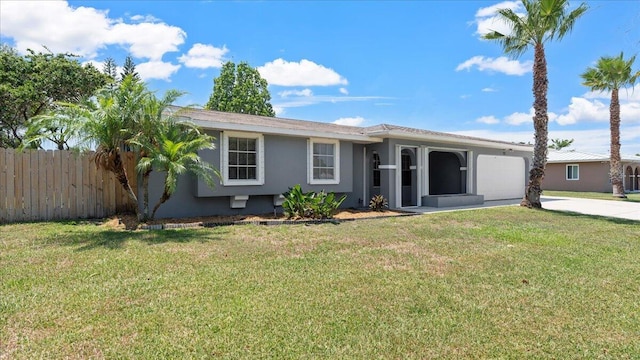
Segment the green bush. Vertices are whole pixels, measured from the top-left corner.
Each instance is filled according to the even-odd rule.
[[[301,187],[298,183],[283,195],[285,199],[282,205],[285,215],[289,218],[306,218],[325,219],[332,218],[336,210],[343,202],[346,198],[346,194],[337,199],[336,194],[323,191],[318,193],[314,192],[303,192]]]
[[[388,202],[386,198],[385,199],[383,195],[379,194],[378,195],[374,195],[371,199],[369,204],[369,208],[374,211],[382,211],[386,208],[388,208]]]

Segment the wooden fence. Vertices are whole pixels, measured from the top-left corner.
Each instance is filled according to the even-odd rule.
[[[17,150],[0,148],[0,223],[6,222],[35,221],[86,218],[99,218],[109,216],[122,211],[129,211],[135,208],[122,187],[111,172],[96,168],[93,158],[93,153],[76,153],[71,151]],[[132,188],[136,189],[135,163],[133,153],[123,153],[123,158]]]

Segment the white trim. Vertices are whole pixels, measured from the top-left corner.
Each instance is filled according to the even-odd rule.
[[[379,165],[379,170],[396,170],[397,168],[397,166],[395,165]]]
[[[400,170],[396,171],[395,192],[396,196],[396,208],[402,208],[402,188],[401,179],[402,181],[401,175],[402,171]],[[401,164],[401,155],[402,145],[395,145],[395,152],[396,164]],[[397,167],[399,165],[396,165],[396,169]]]
[[[476,194],[475,184],[473,181],[474,178],[473,174],[474,168],[474,161],[473,151],[469,150],[466,152],[467,160],[467,187],[466,185],[467,190],[467,194]]]
[[[222,145],[220,150],[221,155],[222,181],[224,186],[248,186],[263,185],[265,181],[264,170],[264,135],[257,133],[240,132],[227,131],[222,132],[221,141]],[[257,153],[256,180],[237,180],[228,178],[228,159],[229,137],[233,137],[255,139],[257,140]]]
[[[424,147],[422,152],[421,150],[422,155],[423,153],[424,165],[424,177],[423,184],[424,192],[423,196],[425,195],[429,195],[429,156],[428,156],[430,149],[429,147]]]
[[[368,196],[367,191],[368,193],[367,180],[368,175],[367,168],[367,151],[366,146],[363,146],[363,179],[362,177],[363,183],[362,206],[367,208],[368,202]]]
[[[338,184],[340,183],[340,144],[339,140],[332,139],[310,138],[307,142],[308,145],[307,150],[307,183],[313,185]],[[313,146],[315,143],[326,144],[330,144],[334,145],[334,179],[313,179]]]
[[[570,181],[578,181],[579,179],[580,170],[579,169],[579,164],[566,164],[565,171],[565,180]],[[575,166],[577,170],[577,177],[575,178],[569,178],[568,175],[568,169],[569,167],[573,167]]]
[[[422,163],[422,152],[420,151],[420,147],[416,147],[414,150],[416,157],[416,168],[417,172],[416,177],[416,197],[417,195],[416,204],[418,207],[422,206],[422,176],[423,172]]]

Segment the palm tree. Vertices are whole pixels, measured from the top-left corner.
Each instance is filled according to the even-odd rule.
[[[97,94],[95,108],[89,115],[83,129],[85,136],[84,140],[94,146],[96,150],[94,160],[97,166],[114,173],[118,182],[122,185],[131,201],[135,204],[136,212],[138,208],[137,196],[130,185],[129,179],[122,159],[121,152],[127,149],[142,116],[142,105],[145,99],[151,94],[142,83],[136,81],[130,76],[126,76],[117,89],[105,89]]]
[[[147,160],[153,150],[159,146],[158,142],[166,127],[165,121],[170,120],[174,120],[174,113],[167,110],[169,106],[185,93],[174,90],[170,90],[165,93],[163,98],[159,99],[152,94],[146,97],[141,105],[142,111],[141,117],[136,129],[137,131],[132,137],[130,144],[139,152],[140,160],[137,166],[137,170],[142,176],[143,202],[143,207],[142,220],[147,220],[149,216],[149,178],[153,168]]]
[[[569,2],[565,0],[521,0],[527,14],[521,15],[509,9],[502,9],[498,11],[498,15],[511,29],[513,33],[505,34],[495,31],[490,32],[484,35],[485,39],[497,41],[503,48],[505,53],[517,58],[526,52],[530,47],[534,48],[533,80],[534,110],[535,114],[533,119],[535,134],[534,156],[528,184],[521,205],[533,208],[541,208],[540,195],[542,191],[541,186],[544,175],[547,158],[548,130],[547,96],[548,84],[547,67],[544,46],[547,41],[560,40],[571,31],[577,19],[585,13],[588,7],[584,2],[568,13]]]
[[[567,147],[570,147],[574,141],[574,139],[563,139],[558,138],[554,139],[551,139],[551,144],[547,147],[550,149],[556,150],[560,150]]]
[[[632,68],[636,56],[632,56],[629,60],[625,60],[622,53],[616,57],[601,57],[598,61],[595,67],[590,67],[580,76],[584,79],[583,84],[593,91],[611,91],[610,114],[610,177],[612,185],[613,196],[618,197],[625,198],[623,180],[623,172],[620,153],[620,114],[619,91],[620,87],[633,86],[640,75],[640,71],[633,73]]]
[[[139,160],[137,167],[139,172],[144,173],[150,169],[166,173],[163,192],[160,198],[153,208],[150,218],[153,219],[159,207],[169,199],[175,191],[179,176],[187,172],[192,173],[202,179],[211,187],[215,187],[214,178],[219,176],[219,172],[208,163],[203,161],[197,153],[201,150],[214,148],[213,138],[201,132],[195,125],[185,122],[179,122],[172,119],[163,119],[159,127],[157,142],[133,142],[145,150],[146,155]]]

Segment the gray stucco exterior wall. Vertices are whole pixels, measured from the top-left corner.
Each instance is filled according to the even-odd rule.
[[[333,192],[338,195],[347,194],[343,207],[357,207],[362,205],[362,146],[348,141],[340,141],[340,183],[334,184],[310,185],[307,180],[308,164],[308,138],[270,135],[264,134],[264,185],[244,185],[224,186],[220,180],[215,188],[209,188],[204,181],[197,179],[190,175],[184,175],[179,180],[178,187],[170,200],[159,208],[156,217],[177,217],[266,213],[274,210],[274,197],[285,192],[294,185],[300,184],[304,191],[320,191]],[[222,132],[209,130],[208,134],[215,137],[216,150],[207,150],[200,153],[201,158],[211,164],[221,172],[226,170],[221,166]],[[150,208],[161,194],[164,178],[162,174],[152,173],[150,181]],[[230,208],[230,196],[247,195],[248,199],[244,208]],[[139,189],[140,195],[143,189]]]

